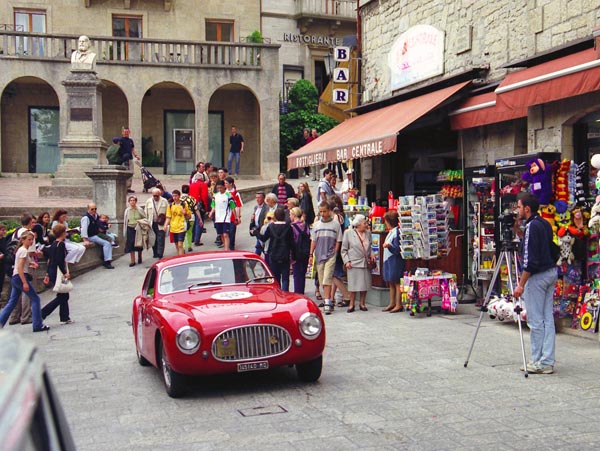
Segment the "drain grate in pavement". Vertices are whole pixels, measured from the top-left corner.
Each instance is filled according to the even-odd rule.
[[[238,412],[244,417],[248,417],[266,415],[281,414],[289,412],[283,407],[279,405],[274,405],[272,406],[263,406],[246,409],[238,409]]]

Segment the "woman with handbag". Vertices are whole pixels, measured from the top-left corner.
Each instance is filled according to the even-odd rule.
[[[132,195],[128,199],[129,206],[125,209],[124,216],[124,233],[126,237],[126,244],[124,252],[130,254],[130,262],[129,266],[131,267],[135,266],[135,253],[138,252],[138,264],[142,264],[142,255],[143,247],[135,247],[136,237],[136,228],[138,220],[146,218],[144,211],[139,207],[137,205],[137,197]]]
[[[384,312],[388,311],[392,313],[403,311],[400,281],[405,270],[405,262],[401,255],[400,250],[399,225],[399,216],[397,210],[390,210],[384,214],[384,220],[388,233],[382,248],[384,249],[383,280],[388,283],[390,290],[390,300],[388,306],[383,309]]]
[[[70,319],[69,302],[69,292],[74,288],[70,280],[70,275],[67,264],[65,260],[67,252],[65,243],[66,235],[66,227],[62,224],[58,224],[53,227],[52,232],[55,237],[55,241],[48,247],[48,256],[47,273],[44,278],[43,283],[48,286],[52,286],[55,293],[56,297],[42,308],[41,312],[43,320],[47,317],[58,307],[60,320],[62,324],[70,324],[74,322]]]
[[[371,288],[371,273],[373,261],[371,254],[371,234],[368,229],[368,225],[365,215],[358,214],[354,216],[351,224],[353,228],[349,228],[344,232],[341,249],[341,256],[347,271],[348,289],[350,293],[350,301],[347,313],[352,313],[355,309],[356,294],[359,293],[359,308],[362,312],[368,310],[365,304],[367,291]]]

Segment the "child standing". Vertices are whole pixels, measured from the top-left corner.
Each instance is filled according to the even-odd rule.
[[[34,269],[39,266],[31,257],[28,250],[34,241],[34,234],[30,231],[24,231],[19,238],[20,245],[15,254],[15,264],[11,281],[11,294],[8,303],[0,312],[0,324],[3,328],[9,316],[16,305],[22,293],[25,293],[29,298],[31,303],[33,332],[46,331],[50,329],[47,325],[43,324],[42,319],[40,299],[34,288],[30,283],[33,279],[29,272],[29,268]]]
[[[230,225],[233,217],[237,219],[235,202],[230,193],[226,191],[225,181],[219,179],[216,183],[216,188],[217,192],[214,195],[211,205],[211,209],[209,216],[213,218],[218,235],[222,236],[222,241],[225,250],[230,250],[230,244],[229,235],[230,229]]]

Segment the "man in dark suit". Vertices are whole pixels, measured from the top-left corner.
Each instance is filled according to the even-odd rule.
[[[251,236],[255,236],[256,240],[255,253],[260,256],[263,252],[263,247],[264,243],[258,238],[258,234],[262,225],[263,225],[269,208],[265,201],[265,193],[261,191],[255,194],[256,204],[250,221],[249,232]]]

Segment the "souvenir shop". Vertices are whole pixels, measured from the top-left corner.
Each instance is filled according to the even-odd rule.
[[[461,98],[474,74],[468,73],[428,87],[423,93],[392,104],[366,104],[360,115],[347,120],[288,157],[288,169],[332,162],[343,161],[353,170],[354,184],[359,192],[349,198],[345,208],[349,216],[359,213],[368,215],[371,220],[374,255],[379,256],[379,264],[373,271],[373,289],[368,296],[368,302],[377,305],[388,305],[388,294],[381,275],[383,252],[381,248],[387,234],[382,219],[388,208],[402,208],[403,221],[402,238],[402,250],[411,277],[404,278],[406,303],[413,313],[425,311],[430,315],[432,306],[450,311],[456,308],[457,288],[463,265],[462,199],[463,185],[461,163],[457,156],[457,133],[451,130],[448,119],[449,106]]]
[[[559,328],[570,328],[597,334],[600,292],[600,175],[600,111],[586,114],[574,127],[574,159],[565,158],[558,152],[527,154],[496,160],[493,165],[466,168],[464,172],[465,210],[467,216],[465,225],[466,241],[465,251],[467,258],[466,271],[468,283],[483,297],[487,292],[496,264],[502,239],[511,233],[505,230],[512,221],[503,219],[515,214],[517,193],[524,190],[532,192],[541,201],[540,215],[551,224],[555,243],[560,247],[560,256],[557,261],[559,277],[554,294],[554,314]],[[500,320],[515,319],[508,281],[508,272],[505,264],[501,263],[500,282],[492,292],[488,309],[489,316]],[[520,315],[526,319],[526,311]]]

